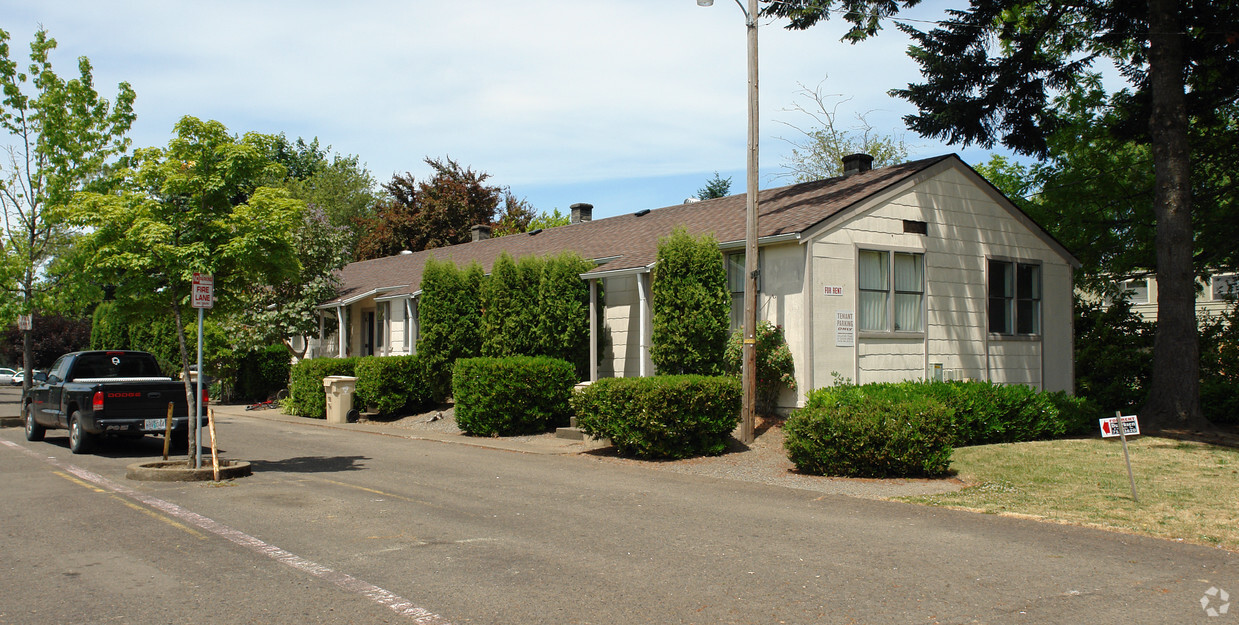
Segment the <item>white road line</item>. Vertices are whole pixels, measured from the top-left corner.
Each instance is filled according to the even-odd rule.
[[[310,561],[177,505],[139,492],[111,481],[97,474],[49,456],[42,455],[10,441],[0,439],[0,443],[73,474],[81,479],[154,508],[288,566],[334,584],[344,590],[367,597],[372,601],[422,625],[450,625],[449,621],[389,591],[364,581]]]

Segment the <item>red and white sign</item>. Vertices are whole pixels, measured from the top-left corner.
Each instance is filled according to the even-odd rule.
[[[19,331],[28,331],[32,330],[32,315],[19,315],[18,320],[18,327]]]
[[[842,296],[845,289],[841,286],[826,285],[824,288],[825,295],[830,296]]]
[[[203,274],[195,272],[193,275],[192,290],[192,307],[210,309],[213,304],[213,276],[209,274]]]
[[[1121,417],[1124,430],[1121,434],[1118,428],[1119,424],[1118,417],[1107,418],[1099,419],[1102,437],[1117,437],[1121,435],[1132,436],[1140,434],[1138,422],[1136,415]]]

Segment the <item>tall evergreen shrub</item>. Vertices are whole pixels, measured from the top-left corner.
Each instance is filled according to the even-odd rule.
[[[692,237],[685,228],[677,228],[670,236],[661,240],[653,273],[652,293],[653,325],[650,355],[660,374],[692,374],[715,375],[721,372],[725,348],[728,336],[731,299],[722,255],[713,236]]]
[[[538,338],[539,288],[544,261],[535,257],[526,257],[517,262],[504,252],[493,266],[491,275],[482,291],[482,355],[486,357],[501,357],[517,355],[535,355],[540,351]]]
[[[126,349],[129,345],[129,324],[123,316],[114,301],[104,301],[97,306],[92,315],[92,323],[90,341],[90,347],[95,350],[114,349]]]
[[[423,271],[421,286],[422,296],[418,307],[420,336],[417,351],[423,362],[427,376],[426,382],[434,401],[442,401],[451,395],[452,366],[457,359],[479,356],[481,348],[481,308],[480,293],[485,276],[480,266],[475,264],[463,271],[450,261],[437,261],[433,258],[428,260]]]
[[[589,346],[589,285],[579,277],[593,268],[593,263],[572,252],[566,252],[556,257],[547,258],[543,269],[538,295],[539,304],[537,330],[540,354],[572,363],[578,379],[586,379],[588,368]]]

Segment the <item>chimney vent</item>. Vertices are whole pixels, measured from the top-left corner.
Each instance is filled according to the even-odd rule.
[[[844,176],[850,176],[854,174],[870,171],[872,168],[873,157],[869,155],[857,153],[841,157],[844,170]]]
[[[574,224],[592,221],[592,213],[593,205],[588,203],[575,203],[570,206],[571,214],[570,223]]]
[[[473,242],[489,239],[493,228],[489,225],[480,224],[472,226],[471,230]]]

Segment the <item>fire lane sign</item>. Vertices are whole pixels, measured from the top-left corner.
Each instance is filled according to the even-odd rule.
[[[1123,435],[1130,436],[1139,435],[1140,433],[1137,416],[1132,415],[1130,416],[1121,416],[1123,428],[1123,432],[1119,432],[1119,417],[1105,418],[1099,420],[1101,432],[1103,438],[1112,437],[1117,437]]]
[[[193,275],[192,288],[192,296],[191,300],[193,308],[211,309],[213,304],[213,276],[209,274],[203,274],[195,272]]]

